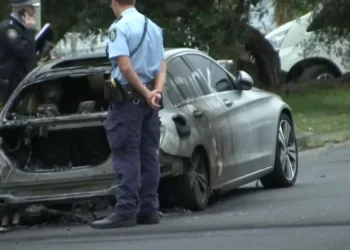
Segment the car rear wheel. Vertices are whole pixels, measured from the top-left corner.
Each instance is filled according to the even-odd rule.
[[[185,208],[189,209],[193,211],[201,211],[207,207],[210,194],[208,168],[208,163],[207,158],[204,152],[200,150],[196,150],[189,159],[185,161],[185,170],[184,174],[174,179],[172,190],[176,201],[178,203]]]
[[[278,129],[277,134],[277,138],[274,170],[272,173],[261,179],[261,182],[265,188],[277,188],[290,187],[294,185],[296,181],[298,173],[298,151],[296,138],[293,124],[289,116],[284,113],[282,113],[280,117]]]

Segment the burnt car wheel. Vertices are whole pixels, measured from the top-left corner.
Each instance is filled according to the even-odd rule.
[[[298,151],[296,138],[293,124],[289,116],[283,113],[282,113],[280,117],[277,135],[276,151],[275,158],[275,163],[274,170],[272,173],[261,179],[261,182],[265,188],[279,188],[290,187],[294,185],[296,181],[298,173]]]
[[[206,208],[208,204],[209,196],[210,198],[209,178],[208,163],[206,155],[203,151],[199,150],[195,150],[190,159],[185,161],[185,170],[184,174],[176,178],[172,188],[174,193],[174,197],[177,203],[178,203],[184,207],[193,211],[200,211]]]

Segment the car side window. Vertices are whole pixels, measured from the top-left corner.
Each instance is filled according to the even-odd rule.
[[[183,56],[191,63],[190,67],[194,73],[195,78],[199,83],[201,87],[206,94],[209,94],[213,92],[210,88],[210,71],[211,61],[204,57],[199,55],[193,54]]]
[[[221,92],[234,90],[233,84],[232,83],[228,76],[228,74],[220,67],[214,63],[212,63],[211,66],[211,87],[215,89],[217,92]]]
[[[185,98],[181,91],[175,83],[172,77],[168,74],[167,75],[166,80],[165,89],[170,100],[174,105],[178,105],[184,102]]]
[[[195,79],[195,77],[192,71],[181,57],[177,57],[169,61],[168,64],[168,73],[170,74],[174,81],[177,87],[183,96],[186,102],[187,101],[192,100],[201,96],[205,95],[205,94],[199,85],[199,84]]]
[[[234,88],[230,79],[225,71],[215,63],[207,58],[203,56],[195,54],[189,54],[185,56],[187,60],[191,63],[191,67],[194,72],[196,72],[196,78],[200,83],[202,87],[205,91],[210,93],[226,91],[233,90]]]

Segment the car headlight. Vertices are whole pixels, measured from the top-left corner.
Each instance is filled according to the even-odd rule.
[[[287,30],[285,30],[281,32],[280,32],[273,36],[268,39],[274,48],[275,50],[279,50],[281,46],[283,41],[287,34],[289,30],[288,28]]]

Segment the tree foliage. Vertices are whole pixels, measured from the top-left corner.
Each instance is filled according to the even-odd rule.
[[[341,58],[343,66],[348,67],[350,66],[350,43],[349,39],[350,23],[350,1],[346,0],[322,0],[322,6],[314,11],[312,21],[308,28],[308,32],[314,31],[311,36],[308,42],[304,43],[304,50],[306,54],[315,53],[319,47],[325,48],[329,55],[334,55]],[[314,45],[318,43],[318,47]]]
[[[137,0],[137,6],[140,11],[147,14],[164,28],[165,38],[165,43],[171,47],[187,45],[193,47],[208,48],[216,54],[222,55],[227,54],[228,45],[232,44],[232,40],[238,40],[244,36],[241,23],[246,23],[249,19],[250,4],[255,4],[263,0],[172,0],[168,1],[156,0]],[[41,0],[42,6],[42,23],[50,22],[55,29],[55,40],[61,39],[67,31],[74,29],[86,34],[95,33],[107,29],[114,18],[113,14],[110,8],[110,0],[81,0],[77,1],[65,0]],[[278,24],[282,24],[288,21],[304,14],[313,9],[320,3],[326,3],[325,7],[327,11],[316,20],[316,27],[321,27],[329,25],[342,26],[342,30],[337,36],[344,36],[344,32],[350,24],[348,16],[350,1],[341,0],[269,0],[274,2],[276,10],[275,13],[275,19]],[[4,16],[9,12],[9,8],[2,8],[0,11],[0,16]],[[1,6],[8,6],[8,0],[0,0]],[[231,46],[233,51],[236,51],[235,46]],[[325,33],[324,29],[317,33]]]
[[[194,47],[208,51],[211,56],[218,59],[227,58],[232,59],[248,58],[249,53],[255,58],[257,69],[257,77],[263,82],[274,84],[279,84],[277,73],[279,65],[279,59],[271,46],[261,33],[248,25],[250,14],[250,4],[257,4],[260,0],[172,0],[164,2],[163,0],[137,0],[137,8],[159,24],[163,28],[166,47]],[[110,6],[110,0],[81,0],[77,1],[65,0],[42,0],[42,23],[50,22],[56,34],[55,40],[60,40],[69,30],[75,30],[87,34],[94,33],[107,29],[114,19]],[[272,61],[276,63],[266,63]],[[242,64],[238,63],[238,68]]]
[[[275,11],[274,18],[277,25],[278,26],[282,25],[309,12],[310,11],[312,11],[317,3],[321,1],[317,0],[275,0],[274,3],[275,7]]]
[[[197,47],[202,49],[207,48],[219,55],[227,54],[227,49],[231,50],[229,44],[232,44],[233,39],[238,40],[244,36],[241,23],[246,23],[249,19],[250,4],[256,4],[262,0],[172,0],[168,1],[156,0],[138,0],[137,5],[138,9],[153,19],[164,28],[165,38],[165,43],[171,47],[187,45],[185,46]],[[64,36],[67,31],[74,29],[86,34],[95,33],[108,28],[114,18],[113,14],[110,8],[110,0],[81,0],[77,1],[65,0],[41,0],[42,8],[42,23],[50,22],[55,30],[55,39],[59,40]],[[270,0],[275,2],[276,10],[275,19],[281,24],[293,18],[311,7],[321,0]],[[3,8],[0,12],[1,17],[5,15],[10,9]],[[8,6],[8,0],[0,0],[1,6]],[[237,49],[232,45],[232,53]]]
[[[279,65],[279,61],[272,49],[261,34],[248,25],[250,14],[251,5],[261,2],[262,0],[173,0],[166,1],[159,0],[137,0],[137,8],[159,24],[164,30],[165,46],[170,47],[194,47],[207,51],[215,58],[241,58],[251,54],[256,59],[256,65],[260,64],[259,68],[268,73],[258,73],[260,79],[268,80],[274,83],[278,82],[276,72]],[[115,18],[110,7],[110,0],[81,0],[77,1],[67,0],[41,0],[42,8],[42,23],[50,22],[55,32],[55,41],[60,40],[69,31],[75,30],[87,35],[107,30]],[[284,23],[313,9],[319,4],[325,2],[322,0],[269,0],[275,3],[275,20],[280,24]],[[338,3],[332,7],[333,16],[337,16],[340,10],[346,13],[346,6],[339,8],[342,2],[350,2],[343,0],[331,0]],[[336,33],[337,37],[344,36],[344,31],[349,27],[347,23],[342,29],[343,33]],[[324,28],[317,32],[319,38],[327,33]],[[9,9],[3,8],[0,12],[1,17],[7,14]],[[333,26],[340,22],[344,23],[344,18],[332,21]],[[8,6],[8,0],[0,0],[1,6]],[[267,69],[265,65],[269,61],[273,61],[274,65]],[[318,23],[318,26],[326,25]]]

